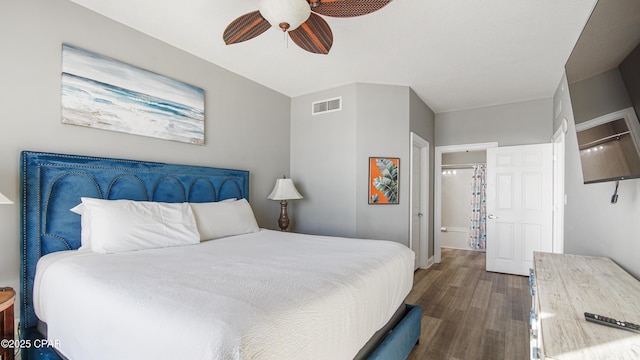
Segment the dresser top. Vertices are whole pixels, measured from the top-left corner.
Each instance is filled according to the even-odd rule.
[[[584,311],[634,323],[640,324],[640,282],[608,258],[535,252],[534,257],[535,276],[544,354],[548,359],[640,359],[640,334],[587,322],[584,317]]]

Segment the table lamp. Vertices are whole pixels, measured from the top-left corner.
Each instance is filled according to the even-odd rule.
[[[294,185],[292,180],[284,177],[281,179],[277,179],[276,183],[273,190],[268,197],[268,199],[275,200],[280,200],[281,208],[280,215],[278,222],[281,231],[285,231],[289,225],[289,219],[287,213],[287,200],[298,199],[302,199],[303,197],[297,190]]]

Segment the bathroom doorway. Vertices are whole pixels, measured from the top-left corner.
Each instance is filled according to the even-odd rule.
[[[465,250],[471,250],[486,251],[486,198],[483,193],[486,186],[486,150],[478,150],[476,151],[469,151],[446,153],[442,155],[441,180],[441,225],[440,229],[441,241],[441,247]]]
[[[484,224],[477,216],[472,224],[472,216],[481,206],[478,198],[480,190],[472,187],[472,183],[477,176],[478,167],[486,166],[486,149],[494,147],[498,147],[497,143],[485,143],[481,144],[474,144],[436,147],[435,152],[435,169],[436,173],[434,190],[435,194],[434,215],[434,261],[437,263],[441,262],[441,247],[469,250],[480,250],[478,244],[484,241],[481,237],[480,229]]]

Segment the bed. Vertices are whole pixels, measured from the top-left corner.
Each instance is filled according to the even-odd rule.
[[[420,333],[420,308],[403,302],[412,286],[413,254],[405,247],[393,242],[303,235],[260,229],[250,224],[237,233],[213,234],[217,229],[201,228],[203,215],[236,213],[227,209],[242,209],[241,217],[248,211],[249,175],[247,171],[26,151],[22,153],[22,221],[21,338],[29,343],[48,346],[32,346],[22,352],[25,359],[176,358],[223,359],[343,358],[398,359],[406,358],[417,341]],[[171,243],[183,229],[169,229],[169,244],[151,246],[135,238],[125,243],[110,242],[118,231],[127,232],[129,213],[123,218],[108,218],[120,226],[97,227],[105,221],[95,214],[120,214],[123,205],[168,208],[179,212],[176,223],[189,224],[182,215],[198,221],[196,235],[189,233],[195,225],[186,226],[185,243]],[[91,224],[93,231],[91,243],[85,241]],[[48,337],[49,342],[35,342]]]

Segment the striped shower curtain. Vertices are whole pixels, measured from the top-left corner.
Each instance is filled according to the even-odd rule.
[[[471,205],[472,208],[470,220],[470,227],[469,246],[473,249],[478,250],[482,250],[486,249],[486,165],[473,165],[473,174],[471,184],[472,190]]]

